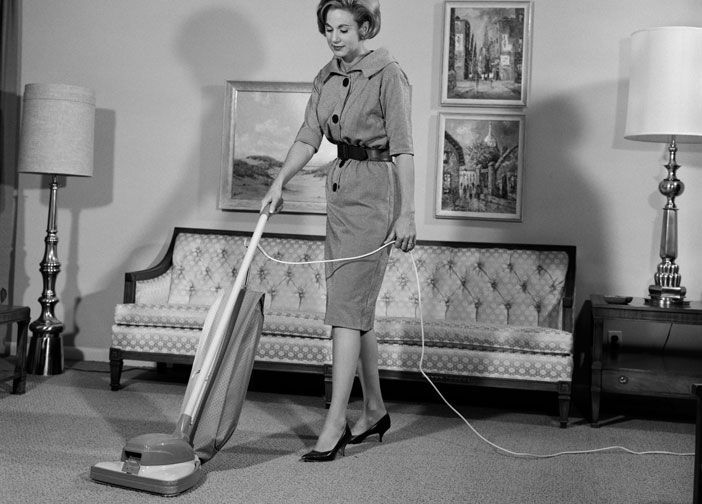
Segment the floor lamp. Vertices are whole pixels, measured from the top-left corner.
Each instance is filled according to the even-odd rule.
[[[668,145],[667,175],[659,184],[659,192],[668,199],[664,205],[660,249],[660,262],[654,275],[654,284],[650,285],[648,303],[662,307],[689,304],[685,299],[686,288],[682,286],[679,266],[675,262],[678,252],[678,235],[676,197],[684,192],[684,184],[675,176],[679,166],[675,160],[679,143],[702,143],[702,65],[699,58],[702,53],[702,28],[678,26],[643,29],[631,35],[631,66],[625,138],[640,141],[664,143]]]
[[[74,176],[91,177],[93,172],[93,160],[95,99],[93,91],[82,87],[60,84],[26,84],[24,92],[19,151],[18,172],[48,175],[50,192],[47,232],[43,259],[39,265],[43,280],[43,292],[38,300],[41,306],[41,315],[28,326],[32,332],[27,367],[28,373],[48,375],[62,373],[64,361],[61,334],[64,324],[54,315],[54,308],[58,301],[55,289],[56,278],[60,270],[60,263],[57,257],[57,236],[56,217],[58,176]]]

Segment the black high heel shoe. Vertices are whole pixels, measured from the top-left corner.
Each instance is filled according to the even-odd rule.
[[[369,436],[373,434],[379,434],[379,442],[382,442],[382,439],[385,432],[390,428],[391,424],[390,418],[387,412],[381,419],[368,429],[359,435],[353,436],[351,438],[348,442],[348,444],[358,444],[362,442]]]
[[[351,431],[347,423],[344,432],[334,448],[330,450],[322,452],[313,450],[303,455],[300,460],[304,462],[320,462],[333,461],[336,457],[337,452],[341,454],[342,456],[345,455],[345,447],[352,437]]]

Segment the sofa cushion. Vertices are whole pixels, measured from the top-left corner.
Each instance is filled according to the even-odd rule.
[[[474,350],[463,350],[452,348],[430,348],[425,351],[422,369],[429,374],[433,373],[445,375],[528,380],[547,382],[571,381],[573,366],[573,359],[571,355],[552,355],[528,353]],[[418,370],[422,354],[420,346],[386,344],[379,347],[379,368],[391,370]]]
[[[264,314],[264,325],[262,333],[263,335],[302,337],[320,339],[331,339],[331,326],[324,324],[324,313],[292,312],[283,312],[271,311]]]
[[[201,330],[210,306],[202,305],[170,304],[166,305],[138,304],[128,303],[116,305],[114,321],[116,325],[149,327],[182,328]],[[270,311],[265,313],[262,334],[325,339],[331,339],[331,327],[324,324],[324,313],[319,313]]]
[[[126,351],[184,355],[195,356],[201,333],[200,329],[172,328],[162,328],[116,325],[112,326],[112,347]],[[256,359],[261,361],[295,363],[321,365],[331,363],[331,340],[319,339],[270,336],[262,334],[257,350]]]
[[[189,328],[159,327],[141,326],[112,325],[112,347],[127,351],[184,355],[194,356],[201,336],[201,330]]]
[[[450,348],[513,352],[529,352],[549,354],[570,354],[572,350],[572,335],[565,331],[543,327],[532,327],[492,324],[464,323],[448,321],[424,320],[425,346],[430,347],[446,347]],[[200,332],[210,307],[201,305],[170,305],[120,304],[115,307],[115,324],[127,326],[193,329]],[[269,311],[264,316],[263,335],[319,339],[331,339],[331,326],[324,324],[324,314],[295,311]],[[377,317],[375,325],[375,330],[379,343],[421,345],[421,329],[419,319],[398,317]]]
[[[126,303],[116,305],[115,310],[114,323],[120,325],[158,327],[181,328],[202,329],[209,309],[209,305],[167,304],[150,304]]]
[[[424,320],[424,346],[508,352],[523,352],[564,355],[572,354],[572,334],[561,330],[544,327],[520,326],[493,324],[465,323],[446,321]],[[420,319],[395,317],[377,317],[375,325],[375,330],[379,343],[414,345],[421,345],[422,339]]]
[[[322,339],[301,338],[273,336],[262,334],[257,351],[256,358],[258,361],[321,365],[331,364],[332,360],[331,341]]]

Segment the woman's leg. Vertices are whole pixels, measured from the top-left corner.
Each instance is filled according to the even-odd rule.
[[[347,422],[346,417],[347,407],[355,376],[357,363],[359,359],[361,344],[360,331],[352,329],[333,327],[332,332],[333,347],[332,392],[331,402],[322,431],[315,446],[315,451],[327,451],[333,449],[343,434]]]
[[[386,411],[381,391],[378,368],[378,350],[377,339],[374,331],[369,331],[361,334],[361,342],[360,357],[358,361],[358,373],[362,388],[363,396],[363,411],[361,416],[352,429],[352,434],[357,435],[363,432],[375,424],[381,417],[385,415]]]

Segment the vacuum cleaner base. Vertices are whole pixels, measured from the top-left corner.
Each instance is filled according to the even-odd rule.
[[[168,496],[178,495],[196,485],[200,479],[201,475],[199,460],[193,460],[192,462],[161,466],[150,466],[147,474],[134,474],[123,471],[124,462],[119,461],[98,463],[90,468],[90,478],[96,482]]]
[[[91,467],[90,474],[91,479],[103,483],[164,495],[176,495],[189,489],[199,481],[201,474],[199,459],[188,442],[174,435],[162,434],[145,434],[129,440],[124,447],[120,461],[98,463]]]

